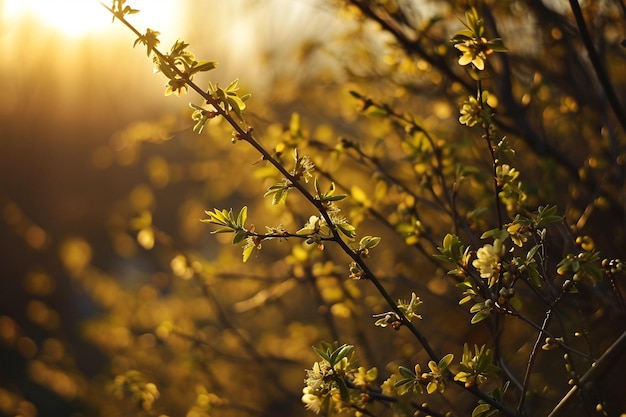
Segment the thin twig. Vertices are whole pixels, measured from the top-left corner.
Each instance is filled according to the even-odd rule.
[[[567,351],[575,354],[585,359],[590,360],[595,360],[592,356],[588,354],[573,348],[570,346],[560,341],[557,337],[553,335],[542,327],[537,324],[523,315],[511,309],[500,307],[499,311],[517,318],[539,331],[542,332],[553,340],[553,342],[562,348]]]
[[[410,321],[392,298],[373,272],[358,253],[351,249],[343,239],[337,227],[331,219],[324,202],[317,198],[277,160],[273,157],[253,135],[251,128],[245,129],[221,106],[219,101],[192,81],[189,76],[180,70],[169,58],[154,46],[150,46],[151,51],[155,54],[162,63],[167,63],[171,71],[179,77],[189,87],[204,99],[206,103],[214,107],[216,113],[220,115],[235,131],[235,136],[240,140],[246,142],[259,152],[262,157],[273,165],[319,212],[331,230],[333,236],[332,240],[360,267],[366,278],[370,281],[397,316],[402,324],[412,333],[433,361],[439,362],[439,358],[425,336]],[[458,385],[464,388],[475,396],[496,408],[506,415],[512,417],[519,417],[518,413],[492,398],[474,386],[467,388],[461,381],[454,381]],[[139,37],[144,36],[126,20],[122,14],[116,13],[102,2],[101,4],[134,33]],[[246,338],[242,338],[243,345],[250,354],[257,359],[262,359],[262,357]],[[205,294],[216,306],[222,320],[228,321],[226,316],[219,312],[219,304],[209,289],[204,285]],[[446,375],[448,379],[453,380],[453,374],[447,370]]]
[[[555,417],[563,412],[567,403],[572,399],[579,390],[586,389],[589,385],[602,378],[604,374],[611,369],[609,365],[614,362],[622,355],[626,352],[626,330],[621,335],[589,369],[560,401],[549,414],[548,417]]]
[[[524,375],[523,384],[520,395],[519,402],[517,408],[518,412],[523,413],[524,407],[524,403],[526,399],[527,395],[526,395],[530,378],[531,371],[535,361],[537,354],[539,350],[539,346],[543,338],[545,330],[549,323],[552,313],[552,309],[548,309],[547,312],[536,340],[534,344],[527,363],[526,370]]]
[[[601,58],[596,50],[592,39],[586,25],[578,0],[569,0],[570,5],[584,45],[587,51],[591,63],[598,79],[606,95],[608,102],[623,130],[626,132],[626,114],[616,94],[610,78],[602,64]]]
[[[494,186],[495,200],[495,206],[497,214],[498,228],[502,230],[503,218],[500,201],[499,194],[502,188],[499,183],[497,177],[498,160],[495,154],[495,147],[493,143],[492,132],[493,126],[490,115],[487,120],[483,120],[482,125],[484,132],[484,138],[487,144],[488,149],[492,164],[492,173]],[[476,98],[479,104],[481,110],[484,114],[486,111],[485,104],[483,100],[483,94],[485,94],[481,80],[477,80],[477,94]]]

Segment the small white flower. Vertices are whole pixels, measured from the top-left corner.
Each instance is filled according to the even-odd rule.
[[[460,123],[471,127],[482,121],[482,110],[479,102],[474,96],[470,96],[463,104],[460,111],[461,115],[459,118]]]
[[[500,257],[504,254],[505,248],[501,240],[495,239],[493,244],[486,244],[477,250],[477,258],[473,261],[472,265],[480,271],[481,278],[486,278],[491,279],[499,269],[499,265]]]
[[[328,366],[322,366],[319,362],[315,362],[311,370],[306,370],[307,377],[304,382],[305,382],[306,386],[314,390],[320,389],[323,384],[323,380],[325,375],[327,371]]]
[[[321,409],[321,400],[319,396],[313,393],[312,389],[306,386],[303,390],[303,394],[301,399],[304,404],[306,408],[312,411],[317,414],[319,414]]]
[[[298,235],[310,235],[319,232],[321,227],[325,223],[324,219],[314,215],[311,215],[304,227],[297,232]]]

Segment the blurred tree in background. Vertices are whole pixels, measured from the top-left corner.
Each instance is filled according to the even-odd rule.
[[[254,2],[242,2],[250,14],[208,1],[180,9],[187,20],[203,15],[203,24],[182,43],[167,42],[156,32],[142,32],[134,51],[131,38],[124,39],[129,65],[88,72],[80,79],[65,68],[58,86],[39,81],[38,74],[57,63],[45,53],[66,53],[52,40],[33,39],[29,29],[19,34],[21,53],[39,56],[39,61],[3,68],[7,94],[2,109],[1,191],[2,285],[0,325],[0,413],[17,416],[218,415],[296,415],[336,408],[349,415],[490,415],[499,411],[485,403],[487,396],[501,406],[499,415],[618,415],[626,413],[622,381],[625,321],[623,262],[626,240],[625,140],[626,57],[623,2],[503,1],[323,0],[264,10]],[[214,72],[193,74],[207,97],[190,92],[181,99],[162,98],[163,74],[169,79],[166,95],[190,89],[163,59],[154,61],[161,74],[148,79],[152,45],[208,71],[216,44],[225,61]],[[101,59],[118,64],[118,43],[78,44],[73,52],[97,67]],[[226,221],[237,236],[219,233],[199,220]],[[114,1],[120,21],[142,15],[127,12],[125,1]],[[239,74],[222,69],[229,59],[244,61]],[[72,95],[93,98],[79,108],[70,105]],[[217,21],[241,37],[224,35],[211,21]],[[53,144],[39,142],[51,132],[58,138]],[[256,49],[246,43],[258,36],[264,41]],[[127,30],[116,20],[115,31]]]

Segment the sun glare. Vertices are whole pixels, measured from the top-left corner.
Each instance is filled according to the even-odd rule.
[[[29,19],[44,27],[50,28],[72,37],[78,37],[97,32],[111,27],[111,17],[98,0],[0,0],[0,6],[3,10],[0,16],[7,22],[15,22],[21,19]],[[152,5],[145,11],[152,15],[159,13],[161,17],[158,21],[160,22],[164,20],[162,16],[172,17],[172,9],[175,2],[170,0],[147,1],[139,0],[128,2],[134,7],[142,10],[141,16],[145,14],[142,6]],[[103,2],[108,5],[112,1],[106,0]]]
[[[4,9],[3,14],[7,21],[13,21],[17,19],[30,18],[46,27],[52,28],[70,36],[81,36],[104,28],[110,25],[111,19],[99,3],[95,0],[4,0]]]

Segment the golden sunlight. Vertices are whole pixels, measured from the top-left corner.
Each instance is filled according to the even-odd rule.
[[[80,37],[110,28],[112,20],[110,15],[102,6],[98,0],[0,0],[0,20],[7,22],[28,22],[55,30],[69,37]],[[175,10],[176,0],[161,0],[155,1],[135,0],[131,2],[132,7],[142,10],[140,14],[132,17],[134,21],[147,21],[154,25],[159,23],[161,30],[170,30],[178,15]],[[111,0],[104,0],[104,4],[110,4]]]
[[[32,19],[43,26],[52,28],[70,36],[81,36],[104,28],[110,25],[111,19],[96,0],[59,0],[55,1],[45,0],[3,0],[3,16],[8,22],[17,19]]]

